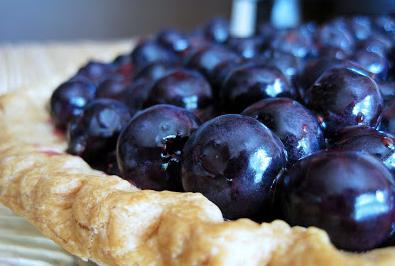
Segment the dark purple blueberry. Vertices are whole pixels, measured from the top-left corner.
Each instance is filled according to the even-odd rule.
[[[358,48],[361,50],[365,50],[367,51],[376,53],[382,56],[385,56],[392,46],[392,42],[386,35],[376,33],[372,35],[367,39],[358,43]]]
[[[202,36],[200,35],[189,35],[188,38],[189,47],[181,53],[180,54],[181,58],[186,62],[188,62],[193,55],[197,52],[212,45],[212,42],[211,42]]]
[[[101,62],[95,61],[90,61],[84,66],[79,69],[76,75],[77,76],[83,77],[87,79],[96,84],[98,84],[107,78],[114,73],[115,69],[113,65]]]
[[[114,76],[112,77],[107,79],[102,82],[101,82],[96,91],[96,98],[107,98],[122,101],[126,88],[127,90],[130,84],[130,80],[126,79],[125,79],[121,76]]]
[[[199,73],[194,71],[181,69],[172,72],[158,80],[152,87],[145,105],[149,106],[157,104],[170,104],[186,108],[188,110],[192,111],[198,109],[202,109],[208,106],[212,103],[212,93],[210,85],[206,79]]]
[[[355,46],[355,40],[346,23],[342,18],[333,21],[329,23],[325,24],[318,30],[316,38],[318,43],[320,47],[330,47],[339,48],[346,52],[346,53],[350,53],[354,50]]]
[[[306,226],[314,226],[324,229],[328,234],[332,242],[339,248],[352,251],[364,251],[375,248],[382,244],[389,234],[395,213],[395,197],[393,187],[393,177],[380,161],[367,153],[349,152],[324,151],[314,154],[299,161],[282,176],[276,189],[285,220],[292,225]]]
[[[395,99],[392,99],[385,103],[382,114],[382,118],[379,129],[381,130],[389,133],[395,135]]]
[[[120,172],[117,163],[115,150],[108,153],[104,154],[104,158],[94,158],[96,159],[95,161],[90,163],[91,167],[97,170],[102,171],[109,175],[115,175],[120,176]]]
[[[214,42],[220,43],[224,43],[228,40],[229,36],[229,22],[224,19],[220,18],[215,18],[211,20],[204,26],[203,31],[205,37],[210,40]]]
[[[299,94],[303,98],[306,90],[313,85],[316,80],[327,70],[343,63],[343,61],[335,58],[336,57],[319,57],[321,58],[309,60],[305,66],[302,72],[298,74],[296,78],[296,82]]]
[[[52,95],[50,100],[51,116],[55,124],[58,128],[65,129],[70,121],[75,117],[81,114],[83,110],[87,103],[91,101],[95,96],[96,88],[94,84],[84,78],[79,80],[69,81],[62,84],[54,91]]]
[[[288,83],[287,79],[280,70],[275,67],[257,64],[247,64],[244,66],[240,67],[235,70],[228,76],[220,93],[223,103],[223,107],[226,112],[240,112],[253,103],[265,98],[271,98],[283,96],[285,97],[292,96],[292,92]]]
[[[157,41],[165,47],[177,53],[178,53],[185,51],[189,46],[188,38],[181,33],[174,29],[169,29],[161,31],[157,35]]]
[[[288,157],[288,161],[292,163],[321,149],[325,145],[323,134],[319,124],[315,116],[301,104],[289,98],[272,98],[270,99],[265,99],[253,104],[243,111],[242,114],[250,116],[258,120],[264,124],[276,134],[283,143],[287,151]]]
[[[349,59],[354,62],[358,64],[370,72],[373,73],[375,81],[376,80],[384,80],[387,78],[388,70],[388,63],[386,58],[376,53],[367,51],[365,50],[359,50],[354,53]]]
[[[252,58],[256,56],[260,53],[262,49],[264,44],[263,39],[259,36],[254,36],[250,37],[240,38],[233,37],[228,39],[227,46],[237,53],[242,57],[247,59]]]
[[[272,185],[277,176],[282,170],[286,162],[284,147],[280,140],[265,126],[257,120],[250,117],[239,115],[223,115],[210,120],[202,125],[189,139],[185,145],[183,152],[182,177],[182,183],[185,191],[200,192],[220,207],[225,218],[232,219],[251,217],[267,217],[271,215],[269,207],[272,201]]]
[[[312,34],[309,29],[304,27],[294,29],[284,30],[276,33],[271,42],[271,48],[274,50],[287,53],[291,53],[293,55],[300,58],[304,58],[308,56],[314,55],[316,52],[316,48],[313,42]]]
[[[89,163],[94,163],[105,157],[107,153],[115,150],[116,146],[116,141],[120,132],[126,125],[130,118],[130,114],[128,108],[120,102],[110,99],[98,99],[89,103],[82,114],[71,122],[68,129],[68,147],[67,152],[80,156]]]
[[[131,113],[135,113],[140,110],[142,110],[146,101],[148,97],[153,84],[150,80],[140,79],[133,82],[132,83],[129,88],[125,91],[123,100],[121,101],[123,102],[127,105]]]
[[[305,96],[305,101],[308,107],[319,115],[322,124],[328,134],[331,135],[344,127],[356,125],[364,125],[376,127],[380,121],[380,117],[383,103],[383,101],[377,85],[373,79],[349,68],[333,68],[324,72],[311,88],[308,89]]]
[[[114,59],[112,63],[115,67],[119,67],[125,65],[131,64],[131,58],[129,53],[125,54],[118,55],[115,59]]]
[[[342,50],[342,49],[334,47],[321,47],[318,52],[320,58],[330,58],[334,60],[342,60],[346,59],[349,55]]]
[[[172,72],[178,68],[179,68],[179,66],[173,62],[155,62],[148,65],[142,69],[135,75],[134,79],[137,80],[143,79],[148,80],[154,82]]]
[[[374,156],[380,160],[391,171],[395,172],[395,140],[394,136],[367,126],[354,126],[343,129],[338,133],[337,139],[331,148],[338,150],[351,151],[359,151],[366,152]]]
[[[361,40],[365,40],[370,36],[371,36],[373,30],[372,27],[372,23],[371,18],[370,18],[366,16],[355,16],[355,17],[348,18],[346,23],[350,33],[354,36],[355,39],[359,41]]]
[[[180,60],[175,53],[161,45],[157,41],[151,40],[144,40],[137,44],[137,45],[133,50],[131,54],[132,63],[133,63],[138,71],[151,63],[161,61],[177,62]]]
[[[382,82],[378,83],[378,86],[382,96],[385,103],[390,101],[393,99],[395,99],[395,81],[389,81],[385,82]]]
[[[187,63],[187,66],[197,70],[202,73],[211,81],[213,78],[213,72],[216,67],[221,64],[225,62],[236,62],[240,60],[240,57],[234,52],[224,47],[216,45],[213,45],[202,49],[198,51],[191,57]]]
[[[387,15],[380,15],[382,16],[378,16],[372,21],[374,21],[374,25],[378,28],[377,29],[385,33],[394,34],[395,34],[395,18],[391,16]]]
[[[283,74],[287,77],[289,82],[293,82],[292,81],[295,75],[299,73],[302,69],[302,64],[301,59],[289,53],[287,53],[276,51],[271,51],[266,53],[265,53],[263,58],[265,63],[276,67],[283,72]]]
[[[181,191],[181,181],[180,162],[183,146],[190,135],[199,125],[197,118],[190,112],[182,108],[170,105],[156,105],[137,113],[132,119],[128,125],[122,132],[118,140],[117,147],[117,160],[121,172],[121,176],[141,189],[168,190],[172,190]]]

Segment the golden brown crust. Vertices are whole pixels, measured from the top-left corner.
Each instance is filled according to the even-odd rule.
[[[62,153],[65,145],[63,137],[54,134],[45,106],[51,92],[52,84],[44,84],[39,87],[32,88],[3,96],[0,100],[0,120],[2,127],[0,134],[0,201],[17,213],[25,217],[43,233],[71,253],[85,259],[90,259],[102,265],[240,265],[301,266],[326,265],[330,266],[355,265],[395,265],[395,248],[375,250],[364,254],[354,254],[338,251],[331,245],[325,232],[315,228],[290,227],[282,221],[258,224],[246,219],[223,223],[222,215],[216,206],[198,193],[157,192],[138,189],[116,176],[109,176],[91,169],[82,159]]]

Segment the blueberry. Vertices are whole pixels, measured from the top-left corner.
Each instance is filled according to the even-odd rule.
[[[339,248],[352,251],[365,251],[377,247],[382,244],[389,234],[395,213],[395,197],[393,187],[393,177],[380,161],[369,154],[354,152],[321,151],[299,161],[282,176],[277,186],[276,191],[285,220],[292,225],[306,226],[314,226],[324,229],[328,234],[332,242]]]
[[[87,105],[82,115],[71,122],[68,129],[68,147],[67,151],[72,154],[80,156],[89,163],[94,163],[105,157],[107,153],[115,150],[116,145],[116,141],[120,132],[130,119],[130,114],[128,108],[123,104],[115,100],[107,99],[99,99],[91,102]]]
[[[389,66],[386,58],[376,53],[363,50],[359,50],[354,53],[349,59],[354,62],[358,64],[373,74],[375,80],[386,80]]]
[[[367,16],[356,16],[350,18],[346,20],[346,25],[349,30],[349,32],[353,35],[354,39],[359,40],[357,41],[365,40],[370,36],[371,36],[373,31],[373,27],[371,19]]]
[[[130,84],[130,80],[126,79],[125,79],[121,76],[114,76],[112,77],[107,79],[100,83],[100,84],[97,89],[96,94],[96,98],[107,98],[122,101],[125,92],[128,88]]]
[[[395,135],[395,99],[392,99],[386,103],[383,110],[382,115],[382,120],[379,129],[381,130]]]
[[[264,59],[266,64],[272,65],[276,67],[283,72],[283,73],[287,78],[290,83],[292,82],[294,78],[302,69],[302,64],[301,59],[289,53],[282,52],[276,51],[267,51],[264,55],[263,59]]]
[[[140,110],[144,108],[144,103],[146,102],[152,87],[153,83],[152,81],[144,79],[141,79],[134,81],[127,90],[123,93],[123,97],[122,102],[126,104],[128,107],[131,113],[135,113]]]
[[[313,41],[313,37],[312,33],[309,28],[309,26],[302,26],[302,27],[294,29],[280,31],[275,34],[270,44],[273,50],[288,53],[300,58],[305,58],[314,55],[316,52],[316,48]]]
[[[136,80],[144,79],[147,80],[154,82],[170,73],[179,68],[178,64],[176,64],[173,62],[154,62],[141,69],[139,72],[137,72],[134,78]]]
[[[362,151],[370,154],[374,156],[380,160],[388,169],[395,173],[395,137],[391,135],[384,132],[381,132],[373,128],[366,126],[355,126],[351,127],[348,127],[344,129],[337,133],[337,139],[331,148],[338,150],[351,151]]]
[[[357,47],[361,50],[363,50],[376,53],[382,56],[385,56],[392,46],[392,41],[386,36],[382,34],[376,33],[375,33],[365,40],[359,42]]]
[[[395,100],[395,81],[388,81],[386,82],[382,82],[378,83],[378,86],[382,96],[385,103],[387,102],[391,102],[394,98]]]
[[[76,76],[83,77],[87,79],[96,84],[98,84],[107,78],[112,74],[113,74],[115,69],[113,65],[97,61],[91,61],[86,64],[86,65],[79,69],[76,75]]]
[[[236,62],[240,60],[240,57],[234,52],[224,47],[216,45],[213,45],[202,49],[198,51],[191,57],[187,63],[187,66],[197,70],[205,75],[210,81],[213,80],[213,72],[216,67],[221,64],[225,62]]]
[[[76,116],[80,115],[87,103],[91,101],[94,98],[96,89],[95,85],[89,81],[80,79],[80,80],[69,81],[62,84],[54,91],[52,95],[50,100],[51,116],[56,126],[62,129],[65,129],[68,123]]]
[[[215,42],[220,43],[224,43],[228,40],[229,36],[229,23],[225,19],[219,18],[215,18],[211,20],[204,26],[203,32],[204,30],[204,36],[208,39]]]
[[[270,98],[282,96],[292,96],[292,92],[287,80],[287,79],[280,70],[274,67],[260,64],[247,64],[236,69],[228,76],[220,93],[223,104],[223,107],[226,112],[240,112],[253,103],[265,98]]]
[[[178,191],[182,190],[181,185],[180,160],[183,147],[185,142],[193,131],[200,126],[197,118],[190,112],[182,108],[170,105],[156,105],[137,113],[122,132],[118,140],[117,147],[117,160],[121,172],[121,176],[141,189],[168,190],[174,190]]]
[[[280,140],[265,126],[257,120],[250,117],[239,115],[222,115],[206,122],[194,132],[185,145],[183,152],[182,177],[182,183],[185,191],[200,192],[220,207],[226,219],[234,219],[245,217],[253,218],[258,217],[268,218],[271,214],[269,209],[272,201],[272,184],[285,165],[286,161],[284,147]]]
[[[138,71],[146,66],[151,63],[160,61],[173,62],[177,62],[180,60],[175,53],[159,44],[157,41],[151,40],[144,40],[137,44],[137,45],[133,50],[131,54],[132,63],[133,63]]]
[[[185,51],[189,46],[188,38],[181,33],[174,29],[169,29],[161,31],[157,35],[157,41],[165,47],[177,53],[178,53]]]
[[[332,47],[341,49],[347,53],[351,53],[354,49],[356,44],[353,35],[347,26],[347,22],[342,19],[337,19],[321,26],[316,36],[318,43],[320,47]]]
[[[200,73],[188,70],[176,70],[158,80],[152,87],[145,105],[149,106],[157,104],[170,104],[182,107],[192,111],[193,110],[205,108],[212,103],[212,94],[210,85]]]
[[[311,88],[307,90],[305,97],[306,105],[319,115],[322,124],[325,128],[326,132],[330,135],[347,126],[358,125],[366,125],[375,127],[379,124],[383,101],[377,85],[371,78],[349,68],[332,68],[323,73]]]
[[[112,62],[112,63],[115,67],[119,67],[125,65],[131,64],[131,58],[129,53],[125,54],[122,54],[117,56]]]
[[[227,44],[228,46],[242,57],[245,58],[252,58],[256,56],[260,53],[263,48],[264,43],[262,38],[259,36],[253,36],[251,37],[239,38],[233,37],[228,40]]]
[[[325,143],[322,131],[316,118],[311,112],[298,102],[288,98],[273,98],[269,99],[265,99],[253,104],[241,113],[255,118],[264,124],[276,134],[283,143],[287,151],[288,157],[288,161],[292,163],[323,148]]]

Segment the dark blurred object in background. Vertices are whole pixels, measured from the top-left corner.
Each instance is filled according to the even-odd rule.
[[[395,14],[395,0],[300,0],[303,20],[313,20],[319,22],[323,22],[336,16],[345,15],[370,15],[391,14]]]
[[[62,40],[92,39],[127,38],[134,36],[150,34],[156,32],[162,28],[174,26],[183,30],[192,30],[198,25],[215,16],[228,17],[231,7],[231,0],[201,0],[197,1],[173,0],[69,0],[41,0],[37,1],[25,0],[0,0],[0,42],[23,41]]]

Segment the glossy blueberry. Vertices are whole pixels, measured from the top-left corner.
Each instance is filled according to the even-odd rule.
[[[386,82],[382,82],[378,83],[378,86],[382,96],[385,103],[390,101],[395,98],[395,81],[388,81]]]
[[[332,148],[337,150],[352,151],[359,151],[366,152],[374,156],[380,160],[387,168],[393,172],[395,172],[395,140],[394,136],[367,126],[355,126],[351,127],[347,127],[336,134],[338,135],[336,142],[332,145]]]
[[[373,73],[375,81],[376,80],[384,80],[387,78],[388,70],[388,63],[386,58],[376,53],[367,51],[365,50],[359,50],[354,53],[349,59],[354,62],[358,64],[370,72]]]
[[[107,98],[122,101],[122,100],[124,96],[125,90],[127,90],[130,84],[130,80],[126,79],[125,79],[121,76],[114,76],[112,77],[107,79],[102,82],[101,82],[96,91],[96,98]]]
[[[389,133],[395,135],[395,99],[390,99],[384,106],[384,108],[382,114],[382,118],[379,129],[381,130]]]
[[[330,58],[334,60],[343,60],[350,56],[343,50],[339,48],[333,47],[322,47],[318,50],[319,58]]]
[[[315,54],[315,46],[313,42],[313,38],[312,34],[309,29],[305,27],[298,28],[289,30],[285,30],[278,32],[274,35],[273,39],[270,43],[272,49],[278,51],[289,53],[297,57],[302,58]]]
[[[240,67],[235,70],[228,76],[220,93],[223,104],[223,107],[226,112],[240,112],[253,103],[265,98],[270,98],[283,96],[285,97],[292,96],[292,92],[287,80],[287,79],[280,70],[275,67],[258,64],[247,64],[244,66]]]
[[[288,98],[273,98],[262,100],[253,104],[243,111],[242,114],[250,116],[258,120],[264,124],[276,134],[283,143],[287,151],[288,161],[292,163],[319,150],[324,147],[324,139],[322,131],[316,118],[311,112],[298,102]]]
[[[62,84],[54,91],[52,95],[50,100],[51,116],[56,126],[62,129],[65,129],[68,123],[76,116],[80,115],[87,103],[93,99],[95,95],[96,88],[94,84],[87,80],[79,80],[69,81]]]
[[[182,177],[182,183],[185,191],[200,192],[220,207],[226,219],[234,219],[245,217],[255,217],[259,216],[267,218],[271,215],[269,208],[272,200],[272,185],[275,179],[285,165],[286,161],[283,144],[268,128],[258,121],[250,117],[239,115],[223,115],[210,120],[202,125],[189,139],[185,145],[183,152]]]
[[[393,177],[380,161],[366,153],[351,152],[321,151],[299,161],[282,176],[276,189],[285,220],[292,225],[309,226],[314,226],[324,229],[328,234],[332,242],[339,248],[352,251],[365,251],[377,247],[382,244],[389,234],[395,213],[395,197],[393,187]]]
[[[351,53],[355,47],[355,40],[346,23],[343,19],[338,19],[321,26],[316,36],[317,40],[320,47],[332,47],[341,49],[347,53]]]
[[[175,62],[154,62],[141,69],[135,76],[134,78],[135,80],[139,80],[143,79],[148,80],[154,82],[172,72],[178,68],[179,68],[179,65],[174,63]]]
[[[234,37],[230,38],[229,39],[227,43],[228,47],[230,48],[240,55],[241,57],[246,58],[252,58],[256,56],[262,51],[264,43],[262,38],[259,36],[251,36],[253,37],[238,38]]]
[[[137,111],[142,110],[151,90],[153,83],[152,81],[144,79],[140,79],[133,82],[132,83],[123,94],[123,97],[122,102],[126,104],[128,107],[131,113],[136,113]]]
[[[219,18],[215,18],[211,20],[204,26],[203,31],[205,37],[210,40],[219,43],[224,43],[228,40],[229,36],[229,23],[225,19]]]
[[[190,112],[182,108],[170,105],[155,105],[138,113],[132,118],[127,126],[122,132],[118,140],[117,147],[117,160],[121,172],[121,176],[141,189],[168,190],[174,190],[178,191],[182,190],[181,186],[180,163],[181,155],[184,144],[190,135],[199,125],[197,118]]]
[[[354,39],[359,40],[357,41],[365,40],[371,36],[373,31],[373,27],[371,19],[367,16],[356,16],[350,18],[346,20],[346,23],[350,33],[353,35]]]
[[[185,51],[189,46],[188,38],[181,33],[174,29],[168,29],[162,31],[158,33],[157,38],[158,42],[164,46],[165,47],[177,53],[179,53]]]
[[[105,157],[107,153],[115,150],[116,145],[116,141],[120,132],[126,125],[130,118],[130,114],[128,108],[123,104],[115,100],[109,99],[99,99],[93,101],[87,105],[81,116],[73,120],[70,124],[68,130],[68,147],[67,152],[80,156],[89,163],[94,163]]]
[[[382,16],[378,16],[373,19],[374,24],[377,28],[377,29],[382,31],[382,32],[391,34],[395,34],[395,18],[391,17],[393,16],[385,15],[380,15]]]
[[[115,69],[113,65],[97,61],[90,61],[84,66],[79,69],[76,75],[78,77],[82,77],[87,79],[96,84],[98,84],[109,77],[112,73],[113,74]]]
[[[383,101],[377,85],[373,79],[349,68],[333,68],[324,72],[311,88],[308,89],[305,96],[305,101],[308,107],[318,114],[326,131],[330,135],[347,126],[360,125],[365,125],[375,127],[379,124]]]
[[[234,52],[224,47],[216,45],[213,45],[202,49],[198,51],[191,57],[187,63],[187,66],[197,70],[202,73],[211,81],[213,78],[213,72],[216,67],[221,64],[225,62],[236,62],[240,60],[240,57]]]
[[[124,65],[131,64],[131,58],[129,53],[125,54],[121,54],[116,57],[112,62],[112,63],[115,67],[119,67]]]
[[[365,50],[367,51],[376,53],[382,56],[385,56],[392,46],[392,41],[386,36],[382,34],[376,33],[372,35],[369,38],[358,43],[358,48],[361,50]]]
[[[172,72],[158,80],[153,86],[150,92],[147,100],[145,104],[147,106],[158,104],[170,104],[186,108],[188,110],[193,110],[205,108],[212,103],[212,94],[210,85],[206,79],[199,73],[191,70],[181,70],[181,69]]]
[[[178,62],[179,60],[175,53],[168,49],[163,46],[156,41],[152,40],[144,40],[137,44],[137,45],[133,50],[131,54],[132,63],[133,63],[138,71],[146,66],[151,63],[161,61]]]
[[[289,53],[282,52],[276,51],[268,51],[264,54],[263,59],[264,59],[266,64],[272,65],[276,67],[283,72],[283,74],[287,77],[289,82],[292,82],[294,77],[302,70],[302,64],[301,59]]]

